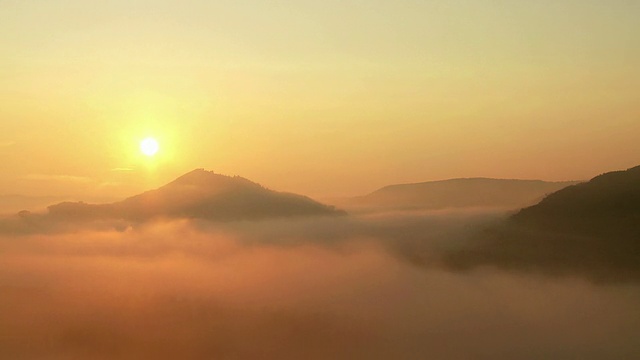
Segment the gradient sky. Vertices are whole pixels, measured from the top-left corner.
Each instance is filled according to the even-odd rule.
[[[271,188],[319,196],[358,195],[388,184],[476,176],[556,180],[587,179],[602,172],[640,165],[640,2],[631,0],[451,1],[383,0],[270,1],[0,0],[0,194],[99,196],[124,197],[160,185],[194,168],[206,168],[224,174],[244,176]],[[139,155],[138,142],[146,136],[155,136],[161,144],[161,152],[152,160]]]

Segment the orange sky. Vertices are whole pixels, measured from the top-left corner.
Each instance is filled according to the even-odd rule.
[[[206,168],[223,174],[241,175],[269,187],[316,196],[357,195],[388,184],[474,176],[559,180],[586,179],[600,173],[640,165],[640,3],[632,1],[563,0],[559,1],[306,1],[93,1],[77,0],[19,1],[0,1],[0,100],[0,194],[99,196],[123,197],[162,184],[194,168]],[[149,135],[157,138],[162,148],[154,159],[139,155],[138,142]]]

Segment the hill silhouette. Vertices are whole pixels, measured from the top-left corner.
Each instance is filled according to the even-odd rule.
[[[616,171],[597,176],[588,182],[570,186],[546,197],[538,204],[524,209],[508,218],[504,224],[488,229],[481,235],[477,237],[469,249],[452,253],[448,259],[451,264],[458,267],[469,267],[486,264],[501,267],[535,270],[551,273],[572,273],[586,276],[594,280],[629,280],[640,281],[640,166],[623,171]]]
[[[0,214],[8,214],[15,213],[22,210],[28,210],[32,211],[45,209],[50,204],[68,201],[78,201],[77,197],[73,196],[37,196],[17,194],[6,194],[4,195],[0,195]],[[105,197],[93,197],[89,199],[92,202],[109,202],[116,199]]]
[[[31,213],[24,210],[17,215],[23,224],[17,228],[24,228],[27,224],[37,226],[54,223],[73,223],[91,221],[123,220],[133,222],[140,222],[161,218],[193,218],[216,221],[257,220],[271,218],[329,215],[343,215],[345,212],[315,201],[305,196],[290,193],[273,191],[239,176],[230,177],[201,169],[196,169],[157,189],[148,191],[121,201],[107,204],[91,204],[80,202],[64,202],[47,207],[47,213]]]
[[[537,180],[522,180],[479,178],[460,178],[446,180],[406,184],[390,185],[364,196],[354,198],[349,201],[349,205],[365,207],[403,209],[434,209],[480,207],[514,209],[533,204],[548,194],[570,185],[576,184],[579,182],[548,182]]]
[[[616,171],[597,176],[588,182],[571,186],[561,190],[548,196],[536,205],[523,209],[512,217],[510,221],[529,227],[542,228],[548,231],[595,237],[606,237],[625,238],[634,237],[640,241],[640,166],[623,171]]]

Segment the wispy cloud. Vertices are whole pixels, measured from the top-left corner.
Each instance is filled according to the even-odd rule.
[[[133,168],[121,167],[117,167],[119,168],[114,168],[109,171],[118,172],[123,172],[134,171],[134,169]]]
[[[120,186],[123,184],[120,182],[107,181],[99,184],[100,187],[115,187]]]
[[[30,174],[22,177],[27,180],[46,181],[73,182],[71,183],[91,183],[95,181],[92,178],[80,176],[67,175],[47,174]]]
[[[0,141],[0,148],[9,147],[14,145],[17,143],[14,141]]]

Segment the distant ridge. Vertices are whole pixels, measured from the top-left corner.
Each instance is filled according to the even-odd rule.
[[[568,186],[577,184],[577,181],[551,182],[536,180],[497,179],[487,178],[458,178],[445,180],[406,184],[390,185],[364,196],[353,198],[348,202],[355,206],[403,209],[434,209],[475,207],[508,208],[516,209],[533,204],[548,194]]]

